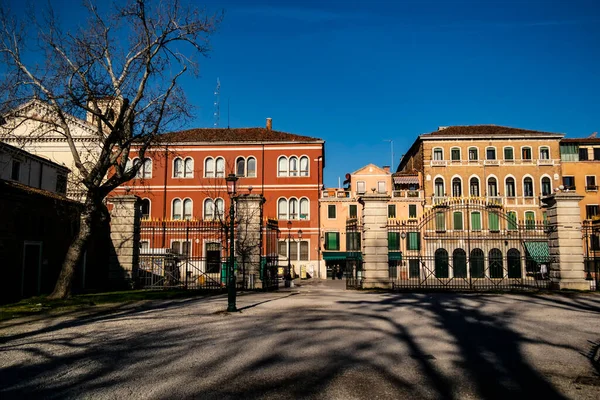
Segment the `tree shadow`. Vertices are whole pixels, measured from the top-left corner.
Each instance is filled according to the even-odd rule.
[[[243,313],[215,314],[210,310],[226,305],[225,298],[194,299],[129,309],[53,325],[47,329],[33,328],[26,334],[6,336],[0,350],[0,398],[95,397],[143,397],[164,398],[197,397],[212,399],[245,398],[462,398],[467,397],[487,399],[534,396],[555,399],[566,398],[525,351],[526,346],[541,346],[549,352],[578,352],[572,345],[538,335],[525,334],[514,326],[521,316],[500,296],[478,296],[451,294],[393,294],[340,292],[293,296],[289,294],[247,294],[238,300]],[[546,299],[535,299],[543,304],[531,304],[541,310],[551,306]]]

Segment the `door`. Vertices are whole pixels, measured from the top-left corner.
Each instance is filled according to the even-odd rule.
[[[42,242],[26,242],[25,241],[23,251],[22,289],[22,297],[30,297],[38,295],[40,293],[41,281],[41,260]]]

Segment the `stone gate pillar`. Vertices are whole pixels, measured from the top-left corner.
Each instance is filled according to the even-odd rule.
[[[140,207],[140,198],[134,195],[124,195],[110,198],[110,203],[114,204],[111,212],[110,235],[112,246],[111,253],[109,259],[109,282],[111,287],[116,289],[131,288],[134,286],[138,266],[139,254],[141,210]]]
[[[565,289],[590,290],[590,282],[585,280],[585,271],[583,253],[581,222],[579,202],[584,196],[568,192],[560,192],[541,199],[547,206],[548,225],[552,228],[549,235],[549,251],[552,260],[549,273],[551,282],[551,287],[555,289]]]
[[[388,244],[387,223],[388,213],[387,206],[390,199],[389,195],[372,194],[360,197],[359,202],[364,205],[363,212],[363,223],[364,235],[362,248],[363,262],[363,288],[389,288],[391,284],[389,278],[388,255]]]
[[[260,279],[261,228],[262,206],[265,200],[262,194],[247,194],[241,195],[237,198],[237,212],[236,219],[238,223],[237,235],[235,244],[236,248],[237,277],[238,282],[245,280],[247,289],[262,288],[262,283]]]

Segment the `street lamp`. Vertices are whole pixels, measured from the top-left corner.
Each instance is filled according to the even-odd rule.
[[[234,174],[230,174],[224,179],[226,180],[227,192],[230,198],[230,234],[229,263],[227,278],[228,280],[227,287],[228,285],[228,305],[227,312],[233,312],[237,311],[236,306],[236,285],[234,273],[235,273],[234,268],[234,221],[235,215],[234,204],[236,192],[236,183],[238,179]]]
[[[287,224],[288,232],[288,261],[287,270],[285,276],[285,287],[287,288],[291,287],[291,257],[290,259],[291,253],[291,232],[292,222],[288,220]]]

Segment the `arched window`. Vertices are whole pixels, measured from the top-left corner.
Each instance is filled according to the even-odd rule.
[[[454,161],[460,161],[461,159],[461,149],[457,147],[451,149],[451,160]]]
[[[489,178],[488,179],[488,191],[487,195],[491,197],[495,197],[498,196],[497,183],[497,182],[496,178],[492,177],[491,177]]]
[[[293,198],[291,200],[290,198],[288,202],[289,206],[289,218],[290,220],[294,220],[298,219],[298,200]]]
[[[309,158],[305,156],[304,156],[300,158],[300,176],[309,176]]]
[[[542,191],[542,195],[546,196],[551,194],[552,190],[551,186],[551,182],[550,178],[546,177],[543,177],[541,181]]]
[[[550,158],[550,151],[548,147],[540,147],[539,152],[540,150],[540,159],[545,160],[549,160]]]
[[[245,175],[245,159],[242,157],[238,157],[236,161],[236,176],[240,177],[244,177]]]
[[[308,220],[309,218],[309,200],[306,198],[302,198],[299,203],[300,205],[300,219]]]
[[[477,161],[478,159],[478,148],[474,147],[470,147],[468,150],[469,157],[469,161]]]
[[[472,278],[483,278],[485,273],[484,268],[484,253],[481,249],[476,248],[471,251],[469,263],[470,265],[470,273]]]
[[[472,177],[470,180],[470,196],[473,197],[479,197],[480,195],[479,185],[479,181],[476,177]]]
[[[443,160],[443,149],[441,148],[434,148],[433,151],[433,160],[437,161],[442,160]]]
[[[510,177],[507,177],[505,183],[506,188],[505,189],[506,196],[511,198],[516,196],[516,191],[515,182],[514,178]]]
[[[247,160],[247,177],[256,177],[256,159],[253,157],[249,157]]]
[[[134,160],[130,159],[128,159],[126,163],[124,171],[127,172],[128,172],[132,169],[134,164]]]
[[[434,190],[435,196],[439,197],[443,197],[445,192],[444,187],[444,182],[442,178],[436,178],[434,182]]]
[[[214,203],[212,199],[208,198],[204,200],[203,213],[203,218],[206,220],[210,220],[214,219]]]
[[[215,162],[213,158],[209,157],[205,159],[204,172],[204,176],[208,178],[216,177],[215,176]]]
[[[503,269],[503,258],[502,253],[499,249],[495,248],[490,251],[488,256],[489,268],[489,274],[491,278],[503,278],[504,274]]]
[[[535,213],[532,211],[529,211],[525,212],[525,226],[527,230],[534,230],[535,228],[536,223],[535,218]]]
[[[173,164],[173,176],[176,177],[182,177],[183,175],[183,161],[180,159],[182,158],[175,158]]]
[[[531,178],[530,177],[526,177],[523,181],[523,193],[524,197],[533,197],[534,190],[533,187],[533,182]]]
[[[452,196],[455,197],[460,197],[462,194],[462,183],[460,179],[461,178],[456,177],[452,179]]]
[[[448,252],[444,248],[440,248],[435,251],[435,278],[448,278],[449,274],[448,262],[449,262]]]
[[[184,164],[184,177],[188,178],[193,177],[193,173],[194,163],[193,159],[190,157],[189,157],[185,159]]]
[[[288,212],[287,200],[283,198],[282,198],[278,200],[278,219],[281,220],[286,220],[287,218],[287,210]]]
[[[531,160],[532,158],[532,154],[531,147],[522,147],[521,150],[522,156],[522,160]]]
[[[467,264],[466,266],[467,259],[465,250],[460,248],[456,248],[453,253],[453,276],[456,278],[467,278]]]
[[[143,176],[145,179],[153,177],[152,176],[152,168],[153,166],[152,161],[150,158],[146,158],[144,161],[143,168]]]
[[[175,220],[181,220],[182,218],[182,201],[179,199],[174,199],[172,203],[172,219]]]
[[[288,161],[286,157],[282,156],[278,159],[278,176],[282,176],[283,177],[288,176]]]
[[[512,248],[507,252],[507,256],[508,278],[522,278],[521,267],[521,256],[519,250]]]
[[[146,198],[141,201],[141,218],[144,219],[148,219],[150,216],[150,200]]]
[[[223,157],[220,157],[216,158],[216,176],[217,178],[221,178],[225,176],[225,162]]]
[[[494,147],[487,147],[486,150],[486,159],[489,160],[496,160],[496,148]]]
[[[190,220],[192,217],[192,200],[190,199],[185,199],[183,202],[183,219],[188,220]]]
[[[217,198],[214,202],[214,208],[215,212],[214,217],[217,219],[222,219],[224,215],[224,200],[221,198]]]
[[[152,176],[152,160],[149,158],[145,158],[145,159],[142,165],[138,171],[136,177],[145,179],[153,177]],[[134,158],[134,165],[140,161],[137,157],[135,160]]]
[[[289,162],[289,176],[298,176],[298,161],[297,157],[290,157]]]

